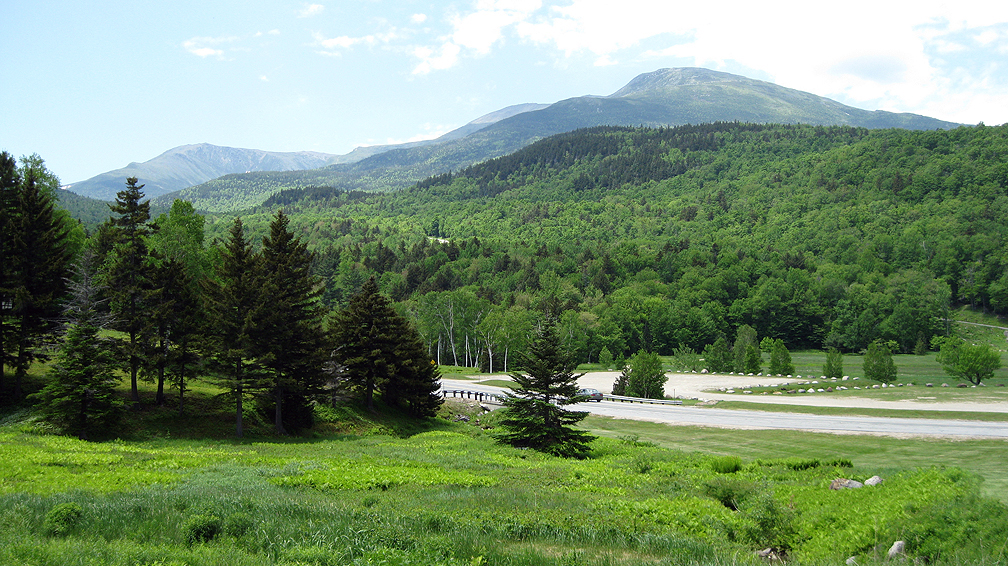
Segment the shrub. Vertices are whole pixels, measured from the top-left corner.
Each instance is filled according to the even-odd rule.
[[[703,490],[704,494],[720,502],[726,507],[732,510],[738,510],[740,506],[750,495],[754,490],[754,483],[733,478],[715,477],[704,484]]]
[[[744,521],[740,528],[741,539],[755,547],[764,548],[769,547],[786,552],[792,550],[796,541],[795,515],[794,511],[778,502],[770,492],[764,491],[747,498],[745,504],[741,506],[741,511]]]
[[[57,505],[48,512],[44,521],[44,528],[47,534],[55,536],[64,536],[70,532],[79,522],[83,515],[83,509],[76,503],[70,502]]]
[[[599,363],[604,369],[608,369],[612,367],[614,362],[613,357],[611,353],[607,347],[603,346],[603,347],[599,354]]]
[[[897,369],[893,361],[891,351],[890,345],[879,340],[876,340],[869,345],[864,358],[863,367],[866,378],[884,383],[888,383],[894,381],[897,375]]]
[[[211,515],[196,515],[189,518],[184,528],[186,544],[190,546],[195,543],[203,543],[211,541],[221,533],[222,529],[221,521],[218,517]]]
[[[828,378],[840,378],[843,373],[843,355],[835,348],[830,348],[826,355],[826,361],[823,367],[823,374]]]
[[[723,456],[713,458],[711,462],[711,468],[714,472],[725,474],[734,473],[742,469],[742,460],[737,456]]]

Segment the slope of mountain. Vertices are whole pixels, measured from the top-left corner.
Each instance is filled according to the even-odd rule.
[[[318,168],[330,163],[333,155],[314,152],[270,152],[258,150],[224,147],[204,143],[176,147],[144,163],[133,162],[123,168],[101,174],[90,179],[63,187],[80,195],[103,200],[113,200],[117,192],[125,188],[125,178],[136,177],[145,185],[144,194],[153,197],[175,191],[228,174],[255,171],[280,171]]]
[[[395,149],[404,149],[439,144],[443,142],[462,138],[499,121],[521,113],[538,110],[548,107],[548,104],[525,103],[506,107],[500,110],[482,116],[465,125],[434,139],[396,144],[365,146],[358,147],[346,154],[337,156],[330,160],[330,164],[338,165],[358,162],[371,156]]]
[[[698,68],[660,69],[638,76],[619,91],[607,97],[589,96],[566,99],[542,109],[515,114],[463,137],[426,145],[392,149],[355,162],[328,166],[319,170],[231,176],[186,189],[178,195],[204,210],[227,212],[261,202],[280,189],[325,185],[343,189],[386,190],[401,188],[429,176],[455,170],[515,151],[542,138],[580,128],[604,125],[631,126],[668,126],[726,121],[769,123],[861,126],[871,128],[939,129],[955,128],[958,124],[917,115],[861,110],[822,97],[735,75]]]

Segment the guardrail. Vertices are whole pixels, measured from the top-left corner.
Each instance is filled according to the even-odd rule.
[[[443,398],[451,397],[469,399],[497,404],[501,404],[504,395],[492,393],[467,390],[442,390],[441,394]],[[683,400],[653,399],[639,398],[604,394],[602,399],[615,402],[669,405],[683,405]]]
[[[683,405],[683,401],[677,399],[673,400],[663,399],[653,399],[629,397],[604,394],[603,398],[607,400],[614,401],[636,403],[656,404],[667,405]]]

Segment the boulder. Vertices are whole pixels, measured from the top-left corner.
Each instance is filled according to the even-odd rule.
[[[858,564],[855,557],[851,556],[851,557],[847,558],[845,562],[846,566],[857,566]]]
[[[964,383],[961,383],[957,384],[958,389],[959,388],[968,388],[969,386],[968,384]]]
[[[933,387],[933,383],[926,383],[925,386],[926,387],[930,388]]]
[[[875,486],[880,484],[884,481],[879,475],[875,475],[865,481],[864,484],[866,486]]]
[[[946,383],[942,383],[941,387],[948,387],[950,386]]]
[[[905,548],[905,541],[895,541],[891,548],[890,548],[886,556],[890,559],[894,559],[904,554]]]
[[[830,485],[830,490],[852,489],[856,489],[864,487],[864,484],[855,480],[844,478],[837,478],[832,481]]]

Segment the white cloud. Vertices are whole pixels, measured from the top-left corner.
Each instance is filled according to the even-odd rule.
[[[304,18],[311,17],[322,13],[324,9],[324,5],[318,4],[308,4],[310,5],[305,5],[302,9],[298,11],[298,18]]]
[[[418,75],[424,75],[429,73],[434,70],[444,70],[452,67],[457,63],[461,49],[457,44],[447,42],[442,45],[438,51],[427,47],[419,47],[414,50],[413,55],[422,61],[413,69],[413,74]]]
[[[416,13],[411,16],[411,22],[415,24],[419,24],[424,23],[427,19],[427,15],[420,13]]]
[[[189,52],[202,58],[213,56],[223,59],[224,51],[213,47],[221,44],[236,41],[236,37],[229,36],[216,38],[210,37],[195,37],[182,43],[184,49]]]
[[[265,82],[269,82],[269,78],[265,75],[262,75],[259,77],[261,81]]]

